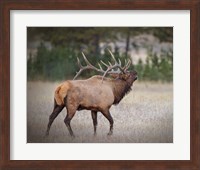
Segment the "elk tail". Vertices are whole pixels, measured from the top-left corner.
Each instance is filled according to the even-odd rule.
[[[62,84],[56,88],[54,96],[55,102],[55,104],[60,105],[65,105],[65,100],[67,96],[67,94],[71,86],[70,87],[70,83],[64,83],[66,84]]]
[[[58,89],[55,90],[54,99],[55,103],[54,101],[54,105],[62,105],[63,103],[62,99],[60,95],[61,86],[60,86],[56,88]]]

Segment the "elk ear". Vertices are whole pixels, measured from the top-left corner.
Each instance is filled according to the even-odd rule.
[[[112,76],[111,77],[115,79],[119,77],[119,74],[117,73],[112,73],[108,75]]]

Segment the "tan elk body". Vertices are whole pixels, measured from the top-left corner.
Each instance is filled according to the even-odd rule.
[[[113,119],[109,111],[110,107],[114,104],[118,104],[124,96],[126,94],[130,91],[133,83],[137,78],[137,74],[136,71],[127,71],[128,67],[130,66],[130,62],[126,63],[124,67],[121,67],[121,61],[118,63],[111,52],[109,51],[115,61],[115,65],[107,65],[102,62],[107,68],[106,72],[101,67],[98,69],[90,64],[86,57],[83,55],[84,59],[88,66],[83,67],[80,62],[78,58],[78,63],[80,67],[80,70],[75,77],[75,78],[84,70],[89,69],[93,69],[100,72],[104,73],[103,77],[97,75],[85,80],[70,80],[66,81],[59,85],[55,91],[54,99],[55,101],[53,113],[50,116],[46,134],[48,135],[51,125],[53,121],[62,110],[65,106],[67,110],[67,115],[64,121],[71,135],[74,136],[73,132],[70,125],[70,122],[77,110],[81,110],[85,109],[87,110],[91,110],[92,119],[93,119],[94,130],[94,134],[96,134],[97,120],[97,112],[101,112],[108,120],[110,123],[110,130],[108,134],[111,135],[113,132]],[[105,78],[106,74],[108,74],[113,78]],[[115,68],[118,68],[118,70],[114,71]]]

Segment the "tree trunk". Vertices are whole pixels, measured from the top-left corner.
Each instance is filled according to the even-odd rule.
[[[94,51],[96,56],[100,55],[99,54],[99,43],[100,39],[99,34],[96,34],[95,37],[94,43],[95,47],[95,51]]]
[[[125,54],[127,58],[128,55],[129,48],[130,40],[130,30],[128,28],[127,32],[126,43],[126,49]]]

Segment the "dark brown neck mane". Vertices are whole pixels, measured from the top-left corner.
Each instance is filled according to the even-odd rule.
[[[113,80],[113,84],[112,82],[114,97],[115,97],[114,102],[113,104],[117,105],[122,99],[125,95],[129,93],[131,90],[132,83],[129,83],[125,81],[120,79]]]

